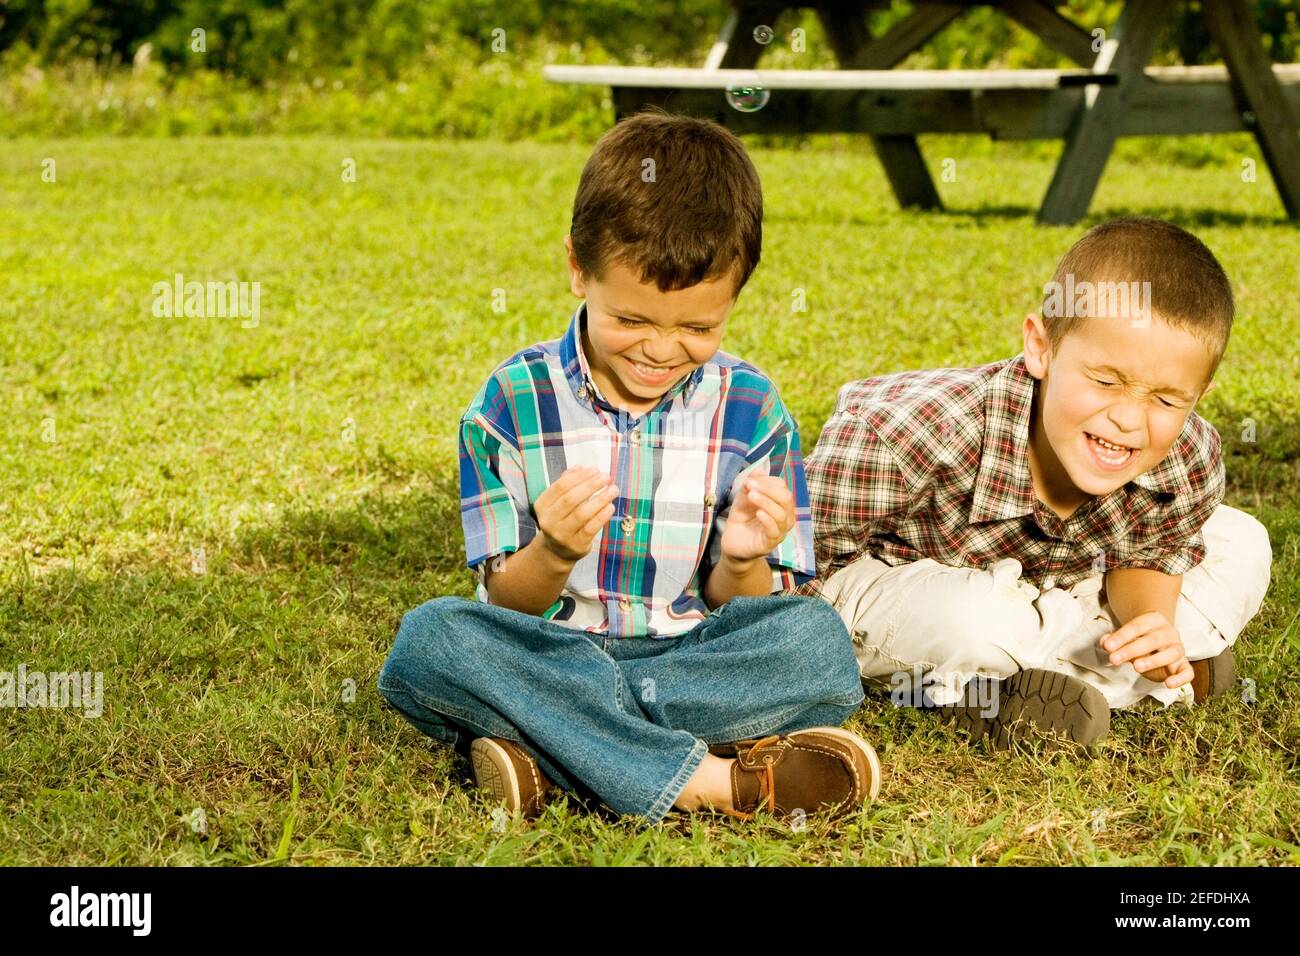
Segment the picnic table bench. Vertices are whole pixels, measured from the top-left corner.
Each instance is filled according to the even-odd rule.
[[[1128,0],[1112,29],[1096,36],[1062,14],[1051,0],[984,0],[980,2],[914,3],[912,11],[877,38],[868,35],[866,11],[889,5],[881,0],[847,0],[806,4],[757,0],[732,0],[730,13],[702,69],[552,65],[544,68],[549,81],[610,86],[617,120],[652,104],[671,111],[713,118],[737,132],[793,133],[852,132],[869,134],[900,205],[936,209],[943,207],[915,137],[922,133],[982,133],[999,140],[1062,138],[1066,143],[1037,217],[1043,223],[1070,223],[1084,217],[1117,137],[1249,131],[1255,135],[1289,217],[1300,218],[1300,65],[1271,65],[1246,0],[1204,0],[1200,13],[1223,58],[1224,66],[1148,67],[1159,30],[1173,7],[1173,0]],[[891,69],[974,5],[997,8],[1079,66],[1070,70],[897,70]],[[766,46],[754,30],[772,25],[784,10],[806,6],[815,8],[841,69],[757,71],[756,64]]]

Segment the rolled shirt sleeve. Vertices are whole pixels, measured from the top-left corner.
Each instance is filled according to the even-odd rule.
[[[528,544],[538,531],[526,490],[522,457],[510,433],[503,431],[482,415],[468,415],[461,420],[459,436],[460,505],[467,566],[473,570],[479,585],[485,585],[486,559],[502,554],[519,550]]]

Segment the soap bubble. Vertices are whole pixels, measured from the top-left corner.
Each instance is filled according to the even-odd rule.
[[[760,24],[754,28],[752,35],[754,40],[761,45],[767,45],[774,39],[774,30],[769,26]]]
[[[748,113],[757,112],[767,105],[771,92],[757,85],[745,85],[737,84],[726,87],[726,99],[730,106],[739,112]]]

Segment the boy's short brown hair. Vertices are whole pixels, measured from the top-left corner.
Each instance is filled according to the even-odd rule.
[[[660,291],[678,290],[733,273],[738,294],[759,262],[761,245],[762,198],[759,177],[737,136],[715,122],[660,112],[642,112],[625,119],[602,136],[584,167],[576,194],[570,231],[575,257],[583,273],[600,280],[607,266],[619,262],[638,272],[642,282],[654,281]]]
[[[1086,281],[1094,290],[1104,284],[1149,283],[1149,309],[1172,326],[1185,329],[1203,340],[1212,350],[1211,377],[1226,348],[1234,316],[1234,301],[1231,285],[1221,265],[1200,239],[1172,223],[1145,217],[1123,217],[1097,225],[1076,242],[1062,258],[1045,293],[1043,316],[1050,347],[1054,352],[1063,338],[1083,319],[1091,317],[1074,309],[1049,309],[1052,289],[1079,288]]]

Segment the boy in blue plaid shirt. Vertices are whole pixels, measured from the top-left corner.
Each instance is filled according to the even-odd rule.
[[[640,113],[604,135],[583,171],[566,246],[572,293],[582,300],[562,338],[518,351],[494,370],[460,420],[460,493],[467,562],[477,577],[477,601],[443,596],[406,613],[378,682],[382,692],[418,729],[468,755],[479,785],[511,809],[535,816],[552,786],[602,800],[616,811],[657,823],[670,810],[715,809],[747,820],[760,808],[781,814],[848,811],[875,797],[880,767],[869,744],[837,726],[856,710],[864,696],[849,636],[833,607],[814,599],[772,594],[805,583],[815,574],[811,519],[797,428],[770,381],[757,368],[719,350],[725,320],[760,255],[762,203],[758,176],[737,138],[716,124],[690,118]]]

